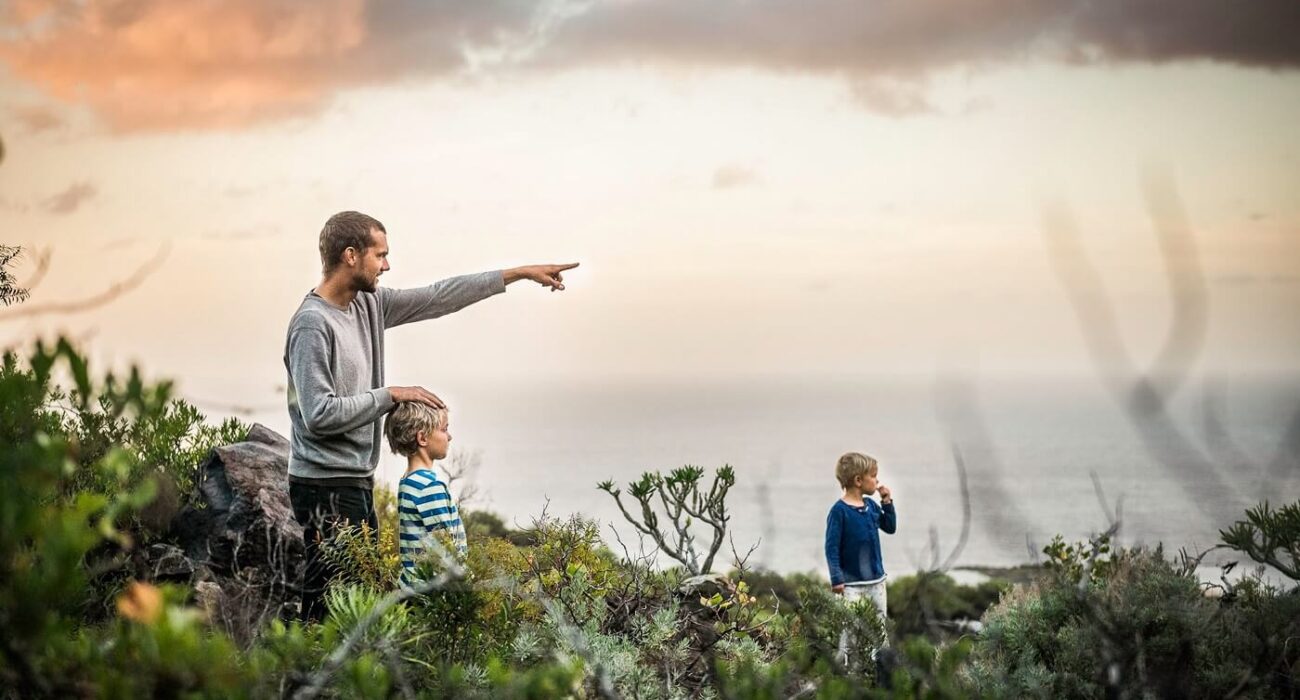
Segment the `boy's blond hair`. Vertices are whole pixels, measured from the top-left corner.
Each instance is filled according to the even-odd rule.
[[[402,402],[387,416],[384,432],[392,452],[408,457],[417,453],[419,449],[417,433],[422,432],[427,434],[436,429],[445,429],[448,421],[448,413],[446,409],[437,409],[420,402]]]
[[[837,480],[844,489],[852,486],[856,477],[863,475],[872,475],[878,473],[878,464],[875,458],[856,452],[850,452],[841,456],[837,463],[835,472]]]

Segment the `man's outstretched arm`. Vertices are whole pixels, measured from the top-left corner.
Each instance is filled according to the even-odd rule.
[[[505,286],[515,281],[527,279],[549,287],[554,291],[564,289],[562,271],[577,267],[577,263],[563,265],[532,265],[450,278],[426,287],[399,289],[379,287],[379,295],[383,310],[385,328],[434,318],[451,313],[506,290]]]

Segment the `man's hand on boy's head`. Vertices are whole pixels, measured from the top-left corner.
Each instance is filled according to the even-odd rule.
[[[411,401],[425,404],[431,407],[441,409],[446,407],[443,401],[433,393],[422,387],[413,386],[411,387],[387,387],[390,395],[394,402],[398,403]]]
[[[882,502],[888,502],[892,501],[892,493],[888,486],[880,485],[876,488],[879,494]]]

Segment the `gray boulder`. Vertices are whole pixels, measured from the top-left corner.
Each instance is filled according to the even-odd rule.
[[[287,439],[262,425],[254,424],[245,441],[213,449],[200,468],[199,504],[182,511],[173,523],[173,529],[187,555],[215,573],[229,575],[250,567],[271,575],[271,579],[290,582],[296,581],[303,559],[302,529],[295,520],[289,499],[287,470],[289,443]]]

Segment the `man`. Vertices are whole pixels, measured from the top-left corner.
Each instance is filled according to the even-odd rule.
[[[289,375],[288,400],[292,431],[289,466],[290,498],[297,521],[303,525],[306,554],[301,613],[302,620],[321,620],[325,613],[322,595],[332,571],[320,552],[322,542],[333,538],[341,525],[368,523],[374,533],[378,525],[373,503],[373,475],[381,453],[381,418],[400,402],[413,401],[444,409],[439,397],[423,387],[389,387],[384,384],[384,331],[391,327],[449,314],[501,292],[512,282],[528,279],[555,290],[564,290],[562,273],[578,264],[529,266],[451,278],[423,288],[397,290],[379,287],[378,278],[391,267],[385,226],[370,216],[352,211],[335,214],[324,224],[319,243],[323,272],[321,283],[306,296],[289,323],[284,360]]]

